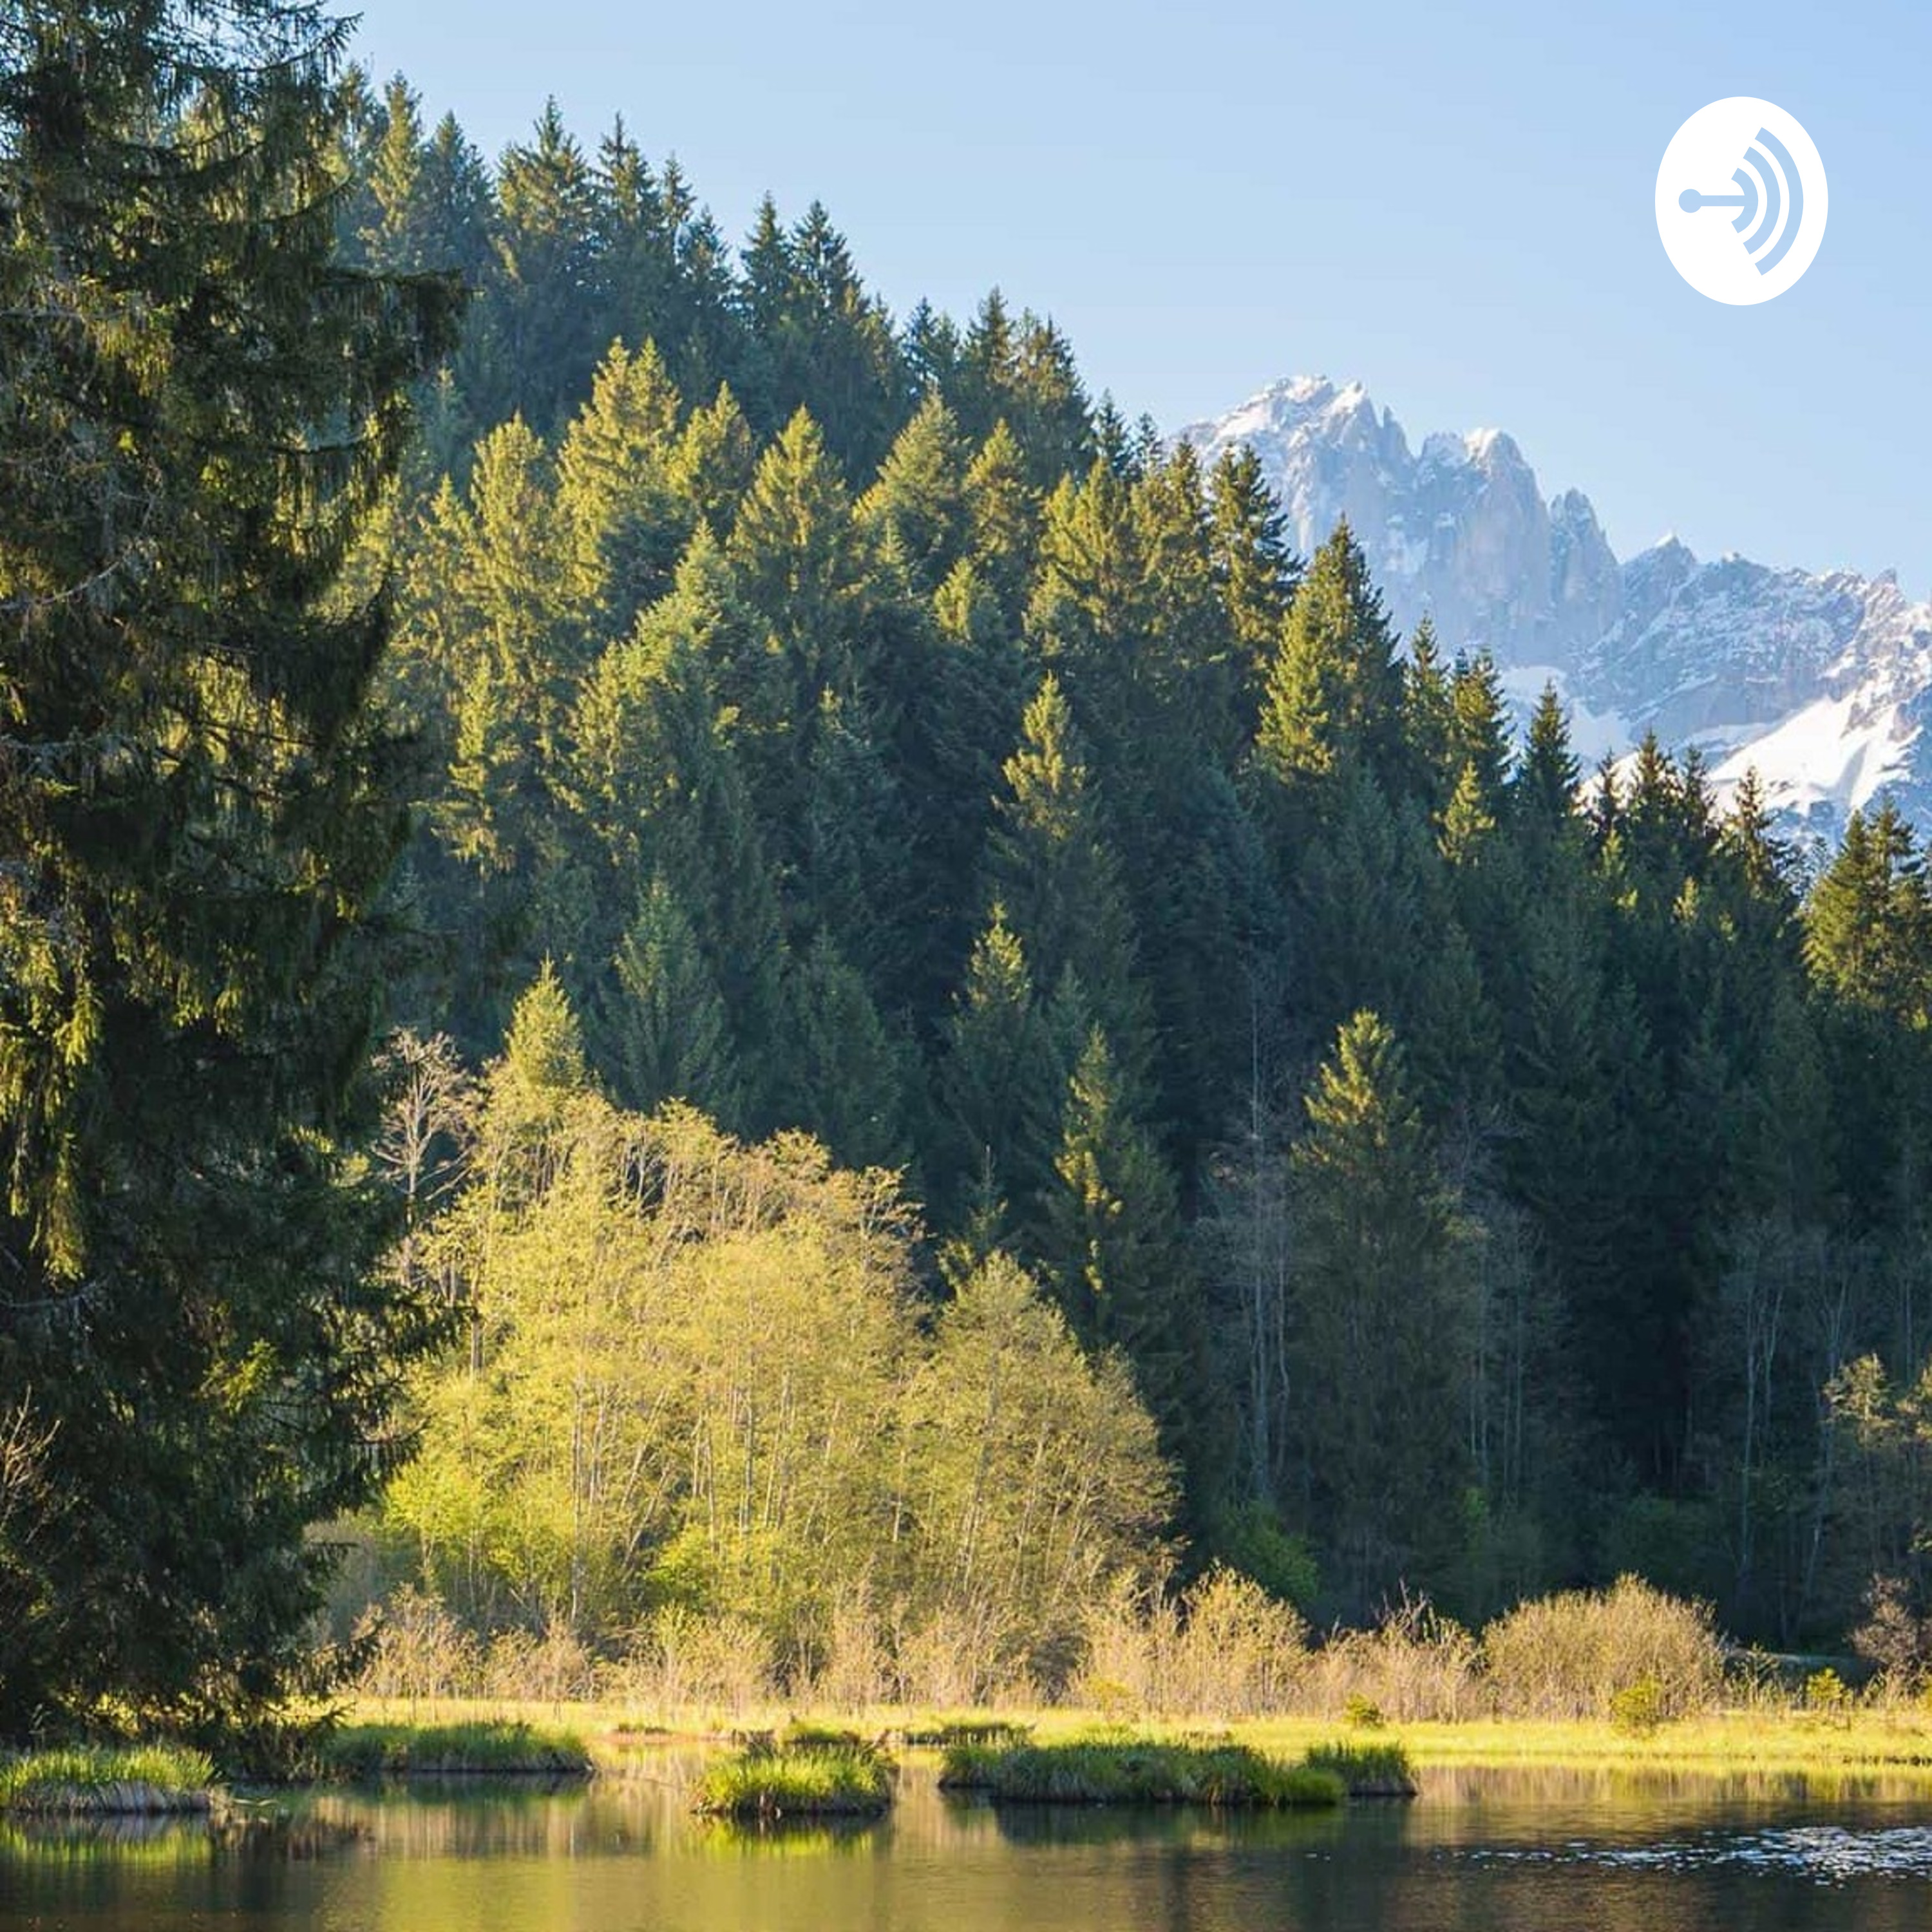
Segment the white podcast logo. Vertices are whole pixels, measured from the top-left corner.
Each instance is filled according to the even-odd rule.
[[[1691,286],[1714,301],[1734,305],[1760,304],[1784,292],[1801,278],[1817,254],[1826,224],[1829,194],[1820,152],[1801,123],[1777,104],[1752,97],[1734,97],[1710,104],[1687,119],[1669,144],[1658,172],[1655,201],[1659,233],[1672,264]]]

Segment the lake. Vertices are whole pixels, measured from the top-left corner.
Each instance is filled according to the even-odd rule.
[[[251,1845],[212,1847],[199,1828],[54,1832],[0,1826],[0,1927],[187,1932],[188,1928],[313,1928],[313,1932],[998,1932],[1036,1927],[1076,1932],[1312,1932],[1313,1928],[1487,1932],[1705,1932],[1712,1928],[1921,1931],[1932,1922],[1932,1778],[1779,1779],[1603,1772],[1425,1772],[1423,1797],[1412,1804],[1357,1803],[1343,1813],[1266,1816],[1002,1809],[938,1792],[929,1760],[907,1764],[894,1816],[869,1828],[749,1830],[698,1822],[683,1808],[694,1757],[666,1751],[650,1777],[551,1793],[452,1787],[300,1800],[295,1826]]]

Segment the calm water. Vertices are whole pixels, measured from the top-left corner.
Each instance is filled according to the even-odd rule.
[[[1340,1816],[1220,1820],[1193,1815],[1003,1811],[937,1793],[928,1766],[908,1766],[892,1819],[860,1830],[746,1832],[688,1820],[681,1801],[690,1762],[668,1755],[658,1779],[549,1795],[436,1792],[314,1800],[297,1828],[272,1846],[214,1850],[194,1830],[79,1838],[0,1829],[0,1932],[31,1926],[150,1932],[302,1928],[313,1932],[994,1932],[1050,1927],[1072,1932],[1302,1932],[1316,1928],[1487,1932],[1707,1932],[1707,1928],[1924,1932],[1932,1925],[1932,1780],[1780,1780],[1538,1773],[1431,1773],[1416,1804],[1356,1806]]]

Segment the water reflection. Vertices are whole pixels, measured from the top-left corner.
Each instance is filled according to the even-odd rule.
[[[268,1932],[1006,1932],[1015,1927],[1159,1932],[1355,1932],[1696,1931],[1736,1924],[1799,1932],[1919,1932],[1932,1918],[1932,1780],[1895,1776],[1814,1780],[1627,1771],[1431,1772],[1414,1804],[1358,1804],[1342,1813],[1277,1816],[1006,1808],[937,1791],[929,1757],[903,1767],[894,1814],[880,1822],[745,1828],[694,1820],[688,1805],[698,1758],[667,1751],[635,1778],[549,1794],[473,1785],[284,1801],[280,1827],[224,1842],[196,1825],[0,1828],[0,1929],[58,1924],[84,1932],[184,1932],[213,1923]]]

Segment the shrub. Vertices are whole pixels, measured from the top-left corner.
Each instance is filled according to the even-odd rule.
[[[1708,1606],[1669,1597],[1636,1577],[1624,1576],[1608,1591],[1564,1592],[1522,1604],[1492,1624],[1484,1634],[1484,1650],[1492,1690],[1501,1708],[1508,1714],[1541,1718],[1610,1718],[1616,1696],[1647,1680],[1654,1684],[1658,1720],[1681,1716],[1708,1705],[1721,1681],[1722,1654]]]
[[[490,1641],[481,1672],[484,1696],[506,1701],[557,1703],[592,1698],[597,1690],[597,1666],[589,1651],[568,1626],[559,1622],[550,1624],[540,1634],[522,1629],[500,1631]]]
[[[367,1696],[410,1701],[470,1696],[478,1690],[482,1673],[482,1654],[478,1642],[440,1603],[412,1588],[404,1588],[382,1606],[370,1607],[358,1628],[358,1637],[374,1642],[356,1688]]]
[[[752,1708],[776,1701],[778,1694],[771,1642],[763,1630],[747,1619],[728,1615],[705,1616],[676,1604],[658,1610],[622,1661],[604,1674],[608,1693],[663,1711],[694,1708],[726,1711],[735,1717]]]
[[[1610,1699],[1609,1715],[1613,1727],[1630,1734],[1646,1735],[1658,1729],[1664,1718],[1661,1689],[1654,1678],[1646,1676],[1614,1692]]]
[[[1850,1723],[1852,1700],[1850,1690],[1836,1670],[1827,1666],[1808,1676],[1804,1687],[1804,1702],[1807,1710],[1841,1724]]]
[[[1366,1707],[1396,1722],[1454,1720],[1468,1714],[1480,1699],[1479,1647],[1471,1634],[1452,1619],[1440,1616],[1425,1598],[1407,1598],[1370,1630],[1336,1630],[1310,1658],[1304,1673],[1301,1702],[1322,1714],[1348,1718],[1351,1709]]]
[[[1344,1721],[1354,1729],[1378,1730],[1385,1726],[1388,1720],[1380,1706],[1360,1692],[1351,1692],[1344,1702],[1342,1714]]]
[[[1306,1625],[1293,1606],[1271,1596],[1250,1577],[1217,1565],[1178,1599],[1160,1594],[1145,1602],[1130,1586],[1117,1586],[1088,1615],[1087,1666],[1073,1686],[1074,1700],[1111,1715],[1155,1711],[1228,1718],[1265,1714],[1288,1706],[1307,1661]]]
[[[1932,1686],[1932,1614],[1920,1615],[1906,1582],[1895,1576],[1874,1576],[1865,1594],[1866,1620],[1852,1634],[1851,1645],[1858,1656],[1876,1666],[1890,1686],[1909,1691],[1918,1686]]]

